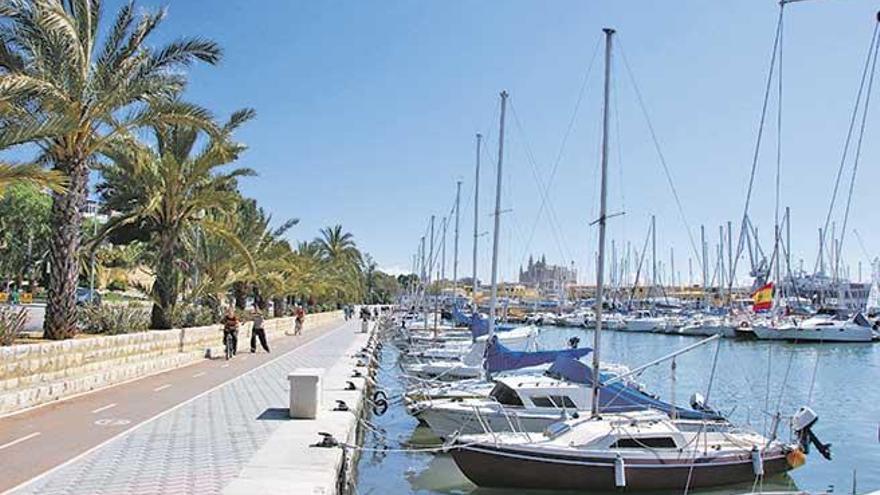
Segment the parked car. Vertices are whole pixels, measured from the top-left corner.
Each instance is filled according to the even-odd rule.
[[[98,292],[85,287],[79,287],[76,291],[76,305],[83,305],[90,304],[101,305],[101,296]]]

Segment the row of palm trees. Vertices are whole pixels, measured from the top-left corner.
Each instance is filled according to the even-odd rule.
[[[259,302],[275,299],[277,312],[291,295],[353,300],[363,295],[362,257],[349,234],[339,226],[325,229],[318,240],[292,248],[282,236],[296,221],[284,222],[280,228],[269,229],[270,218],[253,201],[242,197],[237,188],[239,179],[254,174],[249,168],[226,169],[246,148],[233,140],[233,132],[255,116],[252,109],[237,110],[226,122],[218,122],[209,110],[183,99],[188,67],[200,63],[214,65],[222,59],[218,44],[200,37],[184,38],[157,47],[149,43],[166,16],[164,10],[144,11],[132,2],[123,5],[107,24],[101,0],[0,0],[0,150],[15,150],[16,156],[33,155],[29,160],[0,163],[0,190],[13,181],[28,181],[52,189],[52,205],[45,338],[68,338],[76,334],[76,292],[81,272],[81,254],[109,240],[115,243],[142,242],[148,246],[145,262],[156,276],[149,292],[154,302],[150,320],[153,328],[171,328],[175,306],[192,303],[219,306],[231,289],[239,304],[250,295]],[[102,179],[97,188],[110,219],[92,239],[84,239],[82,225],[90,172],[95,169]]]

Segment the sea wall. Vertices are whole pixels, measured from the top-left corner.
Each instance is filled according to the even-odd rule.
[[[97,389],[194,363],[222,351],[222,330],[220,324],[203,327],[150,331],[119,335],[90,337],[61,341],[0,347],[0,416]],[[264,326],[269,337],[274,338],[293,331],[293,317],[267,319]],[[342,319],[342,311],[306,315],[306,328]],[[243,325],[239,335],[239,348],[244,349],[249,343],[250,323]]]

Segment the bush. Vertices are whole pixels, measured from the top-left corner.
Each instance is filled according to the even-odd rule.
[[[127,282],[122,279],[114,279],[107,285],[107,289],[111,291],[127,291]]]
[[[28,316],[26,308],[16,308],[8,306],[2,306],[0,309],[0,346],[5,346],[12,345],[17,337],[24,329]]]
[[[134,305],[85,305],[79,309],[79,326],[82,332],[90,334],[97,334],[114,335],[146,331],[149,327],[149,312],[145,307]]]
[[[171,316],[173,326],[177,328],[199,327],[214,324],[218,322],[219,318],[211,308],[193,304],[188,305],[176,305]]]

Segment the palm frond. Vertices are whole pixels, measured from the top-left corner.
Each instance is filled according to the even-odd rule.
[[[65,176],[57,171],[44,169],[38,165],[34,164],[27,164],[15,165],[0,163],[0,194],[9,186],[16,183],[30,183],[41,187],[45,187],[57,192],[61,193],[66,190],[67,180]]]

